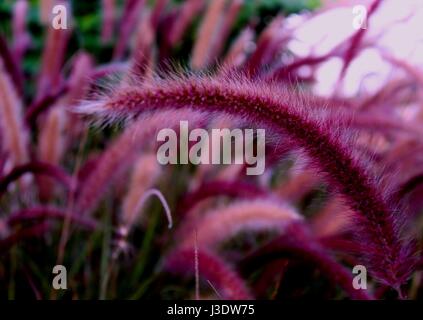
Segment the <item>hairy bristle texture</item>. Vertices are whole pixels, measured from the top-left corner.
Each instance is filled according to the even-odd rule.
[[[410,275],[413,267],[413,250],[401,238],[397,223],[402,221],[401,213],[396,210],[395,204],[387,203],[385,192],[379,188],[375,179],[349,147],[347,138],[339,134],[339,123],[323,120],[311,112],[306,100],[293,91],[258,81],[252,82],[240,76],[212,77],[198,76],[178,77],[169,75],[166,79],[144,85],[122,88],[107,98],[91,102],[80,108],[89,114],[95,114],[109,119],[136,116],[148,111],[187,108],[211,113],[222,112],[248,120],[255,125],[266,125],[270,130],[288,135],[296,145],[304,151],[325,176],[330,186],[342,194],[351,208],[356,212],[354,221],[361,241],[366,241],[374,245],[374,250],[363,253],[363,260],[377,279],[398,289]]]

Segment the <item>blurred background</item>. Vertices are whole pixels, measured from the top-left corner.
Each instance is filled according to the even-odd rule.
[[[263,86],[268,83],[300,95],[306,112],[340,124],[334,130],[355,137],[350,149],[360,154],[383,190],[400,189],[408,221],[414,226],[403,231],[421,243],[423,196],[422,92],[423,84],[423,0],[211,0],[88,0],[1,0],[0,9],[0,299],[206,299],[210,298],[243,299],[337,299],[358,298],[326,268],[334,263],[349,280],[351,267],[358,263],[362,252],[352,245],[355,232],[351,210],[301,154],[292,150],[288,138],[271,135],[267,151],[266,173],[259,177],[245,177],[242,166],[159,166],[156,160],[155,132],[182,115],[170,113],[136,121],[99,126],[74,111],[83,100],[94,99],[109,88],[147,83],[156,77],[183,70],[217,76],[226,73],[238,73]],[[403,297],[417,299],[422,296],[421,259],[419,255],[402,290]],[[400,294],[370,274],[368,278],[371,298],[397,298]],[[198,121],[205,128],[248,127],[244,120],[215,117]],[[287,250],[269,258],[254,258],[263,246],[273,240],[283,242]],[[52,268],[58,264],[67,267],[67,290],[54,290]],[[66,9],[66,29],[55,29],[53,24],[57,4]],[[167,230],[166,211],[173,216],[173,229]],[[149,201],[151,194],[160,198]]]

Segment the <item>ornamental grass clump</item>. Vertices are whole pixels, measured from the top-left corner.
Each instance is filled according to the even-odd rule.
[[[423,7],[410,0],[403,0],[399,11],[395,0],[368,0],[366,28],[357,28],[350,1],[322,2],[320,7],[304,7],[283,1],[204,0],[42,1],[1,2],[0,48],[0,297],[48,299],[207,299],[305,299],[313,297],[336,299],[420,299],[423,293],[419,273],[422,267],[420,218],[423,208],[422,74],[421,37],[413,31],[420,26]],[[221,143],[199,138],[218,129],[230,133],[229,146],[237,144],[236,132],[252,131],[253,157],[264,162],[264,173],[248,176],[249,163],[209,161]],[[201,150],[201,162],[163,164],[161,152],[168,141],[157,138],[165,128],[178,144],[164,156],[179,160]],[[51,289],[51,272],[57,263],[66,267],[68,290],[57,292]],[[54,6],[62,4],[67,16],[66,29],[54,28]],[[183,131],[180,123],[189,124],[189,133]],[[263,146],[257,132],[265,132]],[[365,272],[364,278],[354,270]]]

